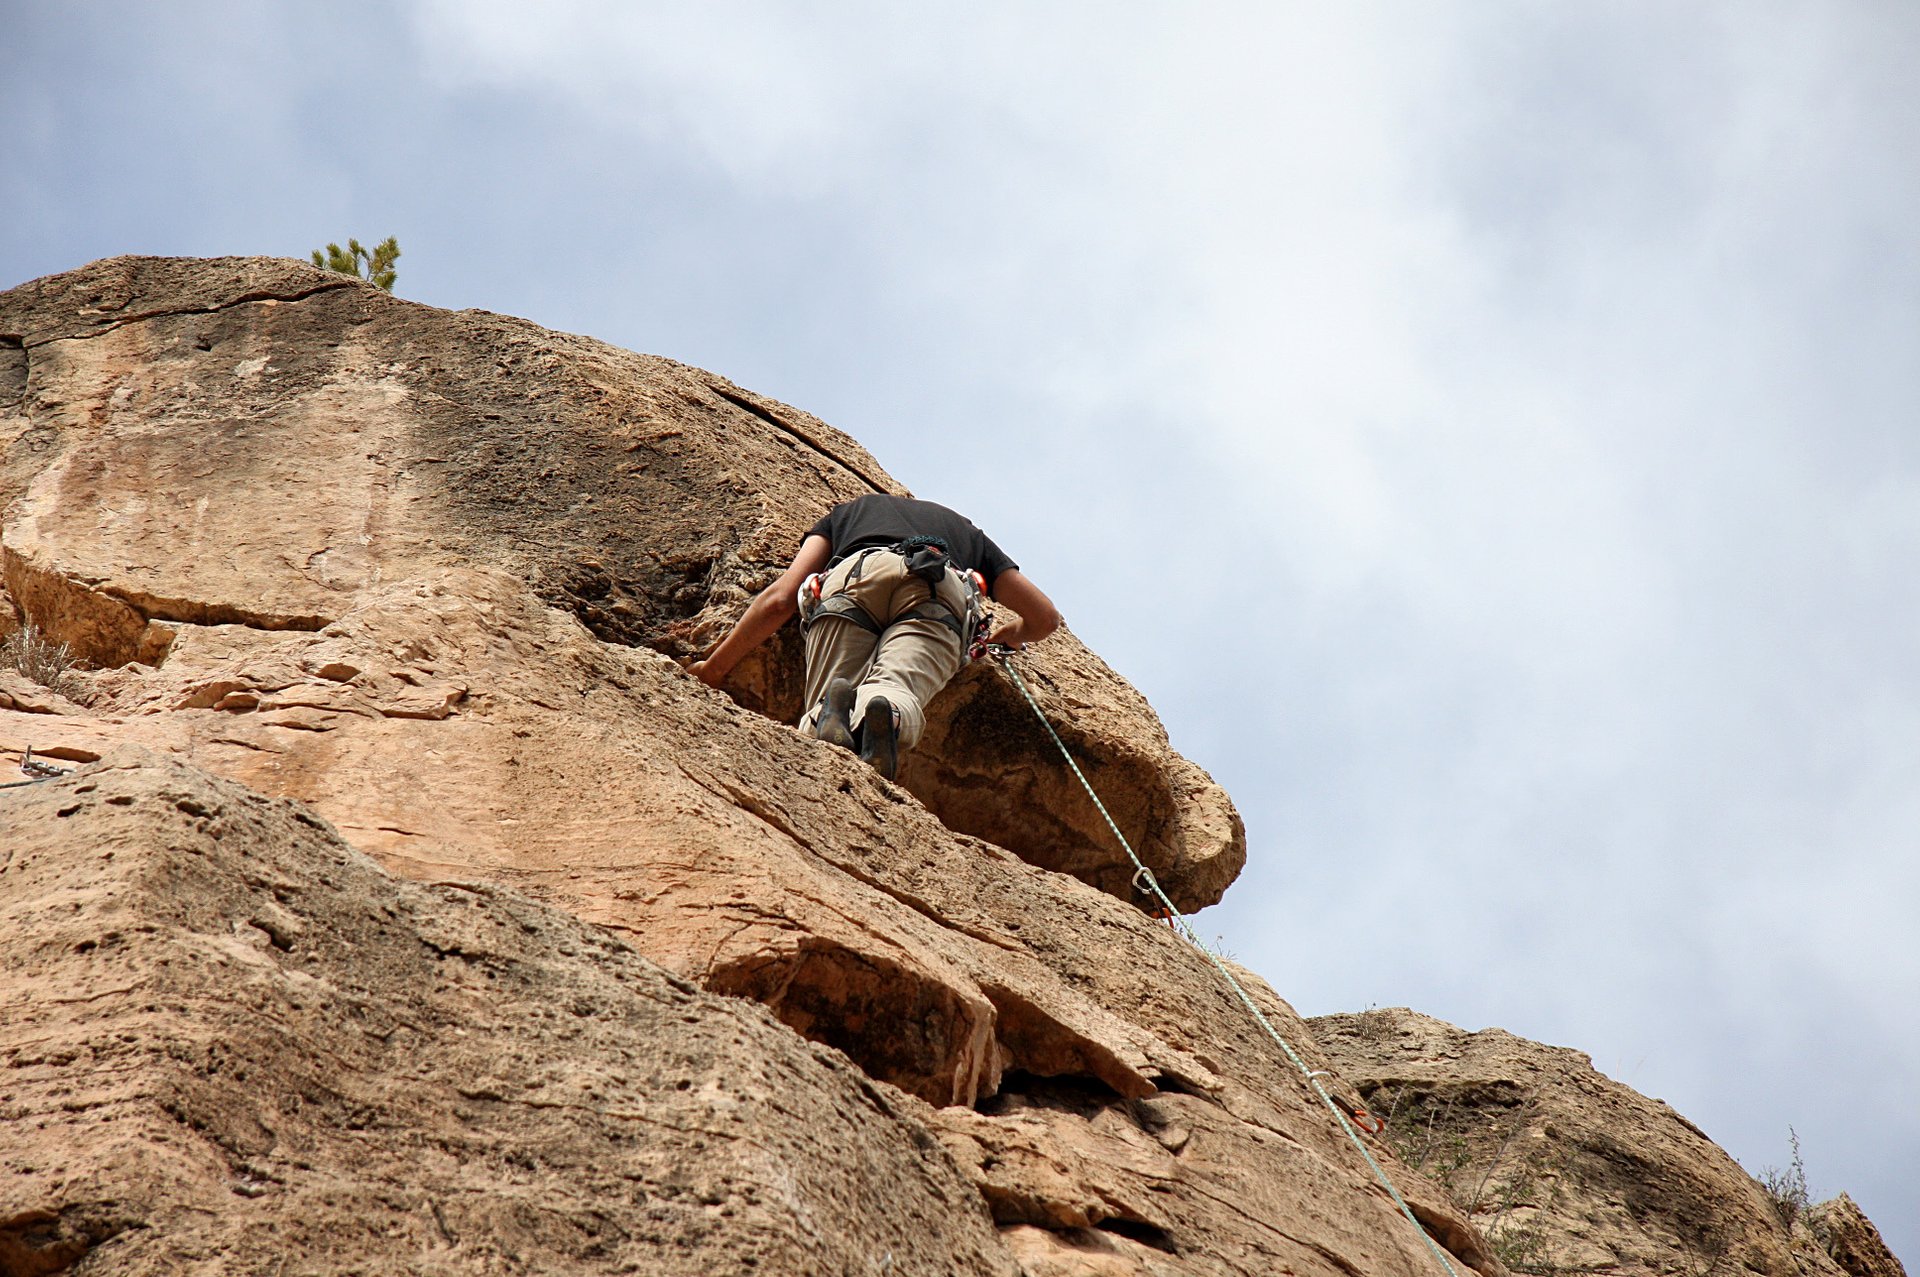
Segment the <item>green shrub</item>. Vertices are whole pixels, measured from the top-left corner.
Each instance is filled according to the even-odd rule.
[[[316,249],[311,253],[311,260],[316,267],[352,276],[372,283],[389,292],[393,291],[397,273],[394,264],[400,253],[396,238],[390,236],[370,252],[355,239],[349,238],[347,249],[343,251],[338,244],[329,243],[324,251]]]

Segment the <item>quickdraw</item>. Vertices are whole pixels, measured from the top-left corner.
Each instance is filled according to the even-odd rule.
[[[1328,1098],[1357,1125],[1368,1134],[1377,1136],[1385,1128],[1385,1122],[1373,1116],[1363,1107],[1348,1100],[1342,1095],[1328,1091]],[[1330,1071],[1316,1070],[1309,1074],[1309,1079],[1330,1078],[1334,1076]]]
[[[1174,921],[1175,912],[1170,906],[1162,905],[1153,899],[1153,884],[1151,875],[1143,864],[1136,870],[1131,881],[1132,888],[1145,902],[1142,907],[1146,914],[1157,921],[1165,922],[1169,929],[1179,933]]]
[[[20,767],[22,773],[36,778],[47,779],[67,774],[73,769],[59,766],[33,758],[32,746],[28,746],[24,754]]]

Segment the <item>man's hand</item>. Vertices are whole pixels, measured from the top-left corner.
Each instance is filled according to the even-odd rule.
[[[1061,623],[1061,617],[1050,599],[1017,569],[1009,569],[1000,573],[994,582],[993,595],[995,602],[1007,604],[1017,615],[1014,620],[998,622],[993,628],[988,641],[1017,649],[1024,643],[1036,642],[1052,633]]]
[[[824,536],[808,535],[792,563],[781,576],[757,595],[740,620],[716,648],[705,657],[687,667],[690,674],[709,686],[717,689],[744,657],[774,634],[797,610],[796,596],[800,583],[809,575],[824,568],[831,554],[831,545]]]

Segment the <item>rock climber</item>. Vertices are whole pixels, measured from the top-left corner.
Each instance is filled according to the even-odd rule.
[[[989,537],[959,513],[933,502],[875,493],[835,505],[806,533],[790,567],[754,599],[738,623],[706,658],[689,665],[689,673],[716,688],[744,657],[800,612],[805,648],[805,710],[797,726],[820,739],[853,750],[889,780],[895,776],[899,754],[913,747],[922,735],[926,703],[964,666],[987,598],[1006,605],[1016,615],[1011,619],[995,618],[985,641],[1013,648],[1047,637],[1062,621],[1053,603]]]

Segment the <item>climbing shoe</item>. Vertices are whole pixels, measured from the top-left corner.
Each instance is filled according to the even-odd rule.
[[[851,750],[857,748],[850,721],[855,699],[855,686],[846,678],[833,678],[827,684],[822,709],[815,723],[815,735],[821,740]]]
[[[869,701],[863,716],[860,749],[861,758],[887,779],[894,780],[898,762],[897,729],[893,708],[885,696],[875,696]]]

